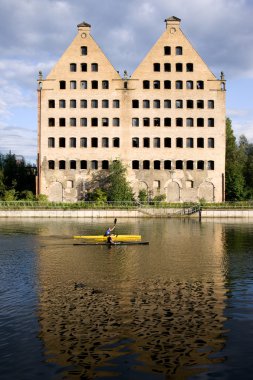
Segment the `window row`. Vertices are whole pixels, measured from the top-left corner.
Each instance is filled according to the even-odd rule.
[[[151,100],[145,99],[141,101],[137,99],[132,99],[132,108],[140,108],[141,106],[146,109],[151,107],[156,108],[162,108],[160,107],[168,108],[172,108],[172,102],[170,99],[166,99],[162,100],[158,99]],[[200,99],[195,101],[190,99],[183,101],[184,100],[179,99],[175,101],[175,108],[184,108],[184,103],[185,101],[185,107],[192,109],[195,107],[199,109],[204,109],[206,105],[207,109],[214,109],[214,100],[209,100],[205,101]],[[60,99],[58,102],[58,108],[66,108],[67,104],[69,105],[69,108],[76,108],[80,105],[80,108],[88,108],[88,101],[85,99],[81,99],[80,102],[75,99],[70,99],[68,103],[65,99]],[[108,99],[104,99],[100,102],[96,99],[92,99],[90,102],[90,108],[99,108],[99,105],[101,105],[101,108],[109,108],[110,103]],[[48,99],[48,108],[56,108],[56,101],[53,99]],[[112,102],[112,108],[120,108],[120,100],[114,99]]]
[[[90,66],[90,71],[93,72],[98,72],[98,64],[96,63],[91,63]],[[88,67],[87,63],[81,63],[80,66],[80,71],[82,72],[86,72],[88,71]],[[70,63],[70,72],[77,72],[78,65],[75,63]]]
[[[139,122],[141,121],[143,127],[149,127],[151,126],[158,127],[162,126],[167,127],[173,127],[171,126],[181,127],[185,126],[188,127],[192,127],[196,126],[199,127],[203,127],[206,125],[209,127],[215,127],[215,122],[214,118],[209,118],[206,120],[203,118],[185,118],[187,119],[180,118],[176,118],[172,120],[172,118],[163,118],[163,119],[156,117],[152,119],[147,117],[142,119],[138,118],[132,118],[132,127],[139,127],[141,123]],[[70,118],[66,120],[66,118],[59,118],[58,123],[58,127],[64,127],[68,126],[73,127],[79,126],[84,127],[88,127],[88,124],[92,127],[98,127],[99,125],[103,127],[110,127],[110,118],[102,118],[101,120],[95,117],[90,119],[89,124],[88,119],[83,117],[79,119],[75,118]],[[120,118],[113,118],[111,121],[111,125],[114,127],[120,127]],[[48,127],[56,127],[56,118],[48,118]]]
[[[152,143],[152,148],[161,148],[162,144],[164,148],[171,148],[172,146],[172,139],[169,137],[162,138],[156,137],[152,139],[148,137],[144,137],[143,139],[137,138],[139,137],[136,137],[132,138],[132,147],[135,148],[139,148],[141,145],[141,141],[142,143],[142,147],[146,148],[150,148]],[[184,143],[184,139],[180,137],[176,137],[174,143],[176,148],[183,148],[184,146],[187,148],[195,148],[193,147],[201,148],[205,148],[205,139],[201,137],[195,139],[191,137],[186,138]],[[209,137],[211,138],[207,138],[206,142],[206,146],[209,148],[214,148],[215,146],[215,142],[214,138]]]
[[[66,127],[68,123],[69,127],[76,127],[79,122],[79,126],[83,127],[87,127],[88,125],[88,119],[84,117],[83,117],[79,119],[75,118],[68,118],[70,119],[63,118],[59,118],[58,122],[58,126],[62,127]],[[100,125],[104,127],[108,127],[110,124],[109,118],[102,118],[100,122],[99,123],[99,118],[91,118],[89,124],[92,127],[98,127],[100,123]],[[111,120],[111,125],[115,127],[119,127],[120,125],[120,119],[118,118],[114,118]],[[56,125],[56,119],[54,118],[49,118],[48,121],[48,126],[51,127],[55,127]]]
[[[183,47],[181,46],[176,46],[174,51],[175,53],[175,55],[183,55]],[[164,55],[171,55],[172,53],[172,51],[171,46],[164,46]]]
[[[96,137],[92,137],[90,140],[90,147],[93,148],[98,148],[99,146],[99,139]],[[59,148],[63,148],[67,147],[67,139],[64,137],[60,137],[58,140],[58,146]],[[72,148],[76,148],[77,146],[77,138],[73,137],[69,137],[68,147]],[[120,138],[116,137],[115,137],[111,139],[111,146],[115,148],[120,148]],[[79,146],[82,148],[87,148],[88,146],[88,139],[85,137],[81,137],[80,140]],[[105,148],[109,148],[109,138],[105,137],[104,136],[101,140],[101,147]],[[53,137],[49,137],[48,140],[48,147],[51,148],[55,148],[56,146],[56,139]]]
[[[69,103],[69,108],[76,108],[80,105],[80,108],[88,108],[88,101],[85,99],[81,99],[80,102],[75,99],[70,99],[68,105]],[[66,108],[67,102],[65,99],[60,99],[58,102],[58,107],[61,108]],[[99,106],[99,101],[95,99],[92,99],[90,103],[90,107],[93,108],[98,108]],[[53,99],[49,99],[48,102],[48,108],[56,108],[56,101]],[[110,104],[108,99],[103,99],[101,102],[101,107],[104,108],[109,108],[109,104]],[[120,100],[116,99],[115,99],[113,100],[112,101],[112,107],[115,108],[120,108]]]
[[[141,170],[139,169],[148,170],[152,169],[157,170],[184,170],[182,169],[191,170],[215,170],[215,165],[214,161],[210,160],[206,162],[202,160],[197,161],[189,160],[186,161],[180,160],[173,161],[169,160],[162,161],[156,160],[152,162],[145,160],[141,162],[137,160],[132,160],[132,169],[135,170]],[[109,170],[109,161],[104,159],[101,163],[96,160],[89,161],[85,160],[75,161],[77,160],[71,160],[67,162],[64,160],[59,160],[57,163],[53,160],[48,160],[48,169],[53,170],[57,169],[64,170],[68,169],[75,170],[77,169],[86,170],[90,169],[95,170],[102,169]]]
[[[153,82],[149,80],[143,80],[143,89],[151,89],[149,88],[156,89],[161,89],[163,85],[163,89],[171,89],[172,87],[172,82],[169,80],[159,81],[161,80],[154,80]],[[189,80],[185,82],[185,88],[188,89],[192,89],[196,88],[196,89],[200,90],[204,89],[204,81],[200,80],[196,81],[195,87],[194,85],[194,81],[190,80]],[[184,87],[184,82],[181,80],[177,80],[176,82],[175,80],[174,88],[177,89],[183,89]]]
[[[158,63],[153,63],[153,71],[155,72],[159,72],[163,69],[164,72],[171,72],[172,65],[171,64],[171,63],[166,62],[162,64]],[[193,63],[186,63],[185,66],[185,71],[188,72],[193,72],[194,70],[194,68]],[[183,72],[184,68],[184,67],[183,63],[176,63],[175,66],[175,71],[178,72]]]
[[[141,139],[137,137],[132,137],[132,148],[139,148],[142,141],[142,147],[146,148],[150,148],[152,143],[152,148],[161,148],[162,144],[164,148],[172,148],[172,139],[169,137],[162,138],[158,137],[151,138],[145,137]],[[195,139],[191,137],[186,138],[184,143],[184,139],[178,136],[175,140],[175,148],[183,148],[185,144],[185,148],[205,148],[205,139],[201,137]],[[101,148],[110,148],[110,139],[107,137],[101,137]],[[68,141],[68,147],[72,148],[76,148],[78,139],[74,137],[70,137]],[[64,137],[60,137],[58,140],[58,147],[63,148],[67,147],[67,139]],[[95,148],[99,147],[99,139],[96,137],[92,137],[90,140],[90,147]],[[87,137],[81,137],[80,139],[79,146],[82,148],[88,148],[88,141]],[[48,148],[56,148],[56,139],[53,137],[48,137]],[[214,138],[209,137],[206,141],[206,146],[209,148],[215,148],[215,142]],[[119,148],[120,146],[120,139],[117,137],[111,139],[111,146]]]
[[[171,46],[164,46],[163,51],[164,49],[164,55],[172,55],[173,52]],[[183,55],[183,47],[181,46],[176,46],[174,49],[175,56],[176,55]],[[88,47],[86,46],[81,46],[81,50],[80,53],[83,57],[84,56],[88,55]]]
[[[170,99],[166,99],[162,101],[158,99],[155,99],[152,101],[145,99],[142,102],[142,104],[143,108],[150,108],[151,104],[154,108],[161,108],[162,106],[165,108],[172,108],[172,102]],[[186,108],[194,108],[194,103],[196,108],[200,109],[204,109],[205,107],[205,101],[200,99],[195,101],[191,100],[185,100],[185,103]],[[181,99],[179,99],[175,101],[175,108],[183,108],[184,104],[184,101]],[[133,99],[132,102],[132,108],[140,108],[141,104],[141,102],[137,99]],[[214,109],[214,100],[207,100],[206,105],[208,109]]]
[[[165,170],[184,170],[182,169],[191,170],[195,170],[193,169],[202,170],[214,170],[214,161],[210,160],[206,162],[202,160],[197,161],[189,160],[185,161],[181,160],[177,160],[173,162],[170,160],[166,160],[162,162],[158,160],[153,161],[153,167],[151,167],[151,162],[148,160],[144,160],[141,165],[140,161],[136,160],[135,160],[133,161],[132,162],[132,169],[135,170],[144,169],[142,170],[147,170],[151,169],[158,170],[164,169]]]
[[[80,81],[80,84],[79,82],[75,80],[71,80],[69,83],[69,89],[78,89],[76,88],[84,89],[88,89],[88,81],[84,80]],[[93,89],[99,89],[99,82],[96,80],[92,80],[90,83],[90,88]],[[109,81],[107,80],[102,80],[101,83],[101,89],[109,89]],[[67,83],[65,80],[61,80],[60,82],[59,80],[59,88],[62,90],[67,88]]]
[[[209,118],[206,120],[203,118],[185,118],[187,119],[179,118],[174,118],[172,123],[172,118],[167,117],[163,119],[157,117],[152,119],[146,117],[146,118],[139,119],[141,118],[132,118],[132,126],[134,127],[138,127],[140,126],[140,122],[142,119],[142,125],[143,127],[147,127],[151,126],[151,124],[155,127],[161,127],[159,126],[169,127],[173,126],[180,127],[186,126],[188,127],[192,127],[196,126],[199,127],[203,127],[206,125],[209,127],[213,127],[215,126],[215,122],[214,118]]]

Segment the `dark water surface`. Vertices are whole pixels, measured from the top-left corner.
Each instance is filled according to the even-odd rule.
[[[185,379],[253,379],[253,220],[210,220],[206,221],[153,219],[149,220],[118,220],[117,233],[141,234],[144,240],[150,240],[150,246],[122,246],[108,248],[103,246],[74,246],[72,235],[102,233],[108,224],[108,220],[17,220],[1,219],[0,227],[0,378],[21,380],[38,379],[126,379],[136,380]]]

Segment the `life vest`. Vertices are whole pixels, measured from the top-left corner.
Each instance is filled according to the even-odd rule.
[[[112,233],[111,232],[110,228],[108,228],[105,233],[104,236],[108,236]]]

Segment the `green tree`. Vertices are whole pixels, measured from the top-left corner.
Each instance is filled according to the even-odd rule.
[[[226,188],[225,192],[227,201],[233,201],[240,200],[244,199],[245,193],[244,187],[245,183],[243,173],[243,163],[240,159],[241,155],[240,149],[238,148],[232,127],[231,119],[227,118],[226,123],[226,184]]]
[[[239,139],[239,153],[240,153],[239,157],[240,161],[243,165],[243,173],[245,184],[245,194],[247,199],[252,199],[253,195],[253,144],[250,144],[247,139],[244,135],[241,135]]]
[[[148,200],[148,194],[147,190],[143,189],[142,188],[139,192],[138,196],[138,200],[141,202],[147,202]]]
[[[132,189],[129,183],[126,178],[127,170],[126,166],[123,165],[121,161],[115,160],[110,164],[109,171],[109,175],[107,179],[107,183],[106,188],[108,201],[120,202],[123,201],[133,201],[134,197]]]
[[[89,201],[96,202],[98,204],[102,204],[106,202],[107,200],[107,196],[106,192],[102,189],[100,188],[96,188],[94,191],[90,192],[87,193],[86,200]]]
[[[15,199],[24,198],[24,191],[29,191],[35,194],[35,167],[29,164],[26,164],[24,159],[18,159],[13,153],[9,153],[5,155],[0,154],[0,197],[3,198],[7,198],[11,197],[15,192]],[[14,193],[8,193],[9,190],[14,190]],[[6,196],[5,196],[5,192],[7,192]],[[28,196],[31,197],[31,195]]]

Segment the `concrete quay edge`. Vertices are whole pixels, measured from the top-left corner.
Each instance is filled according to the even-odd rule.
[[[199,211],[191,215],[183,215],[179,214],[180,209],[145,209],[143,208],[138,210],[91,210],[93,209],[85,210],[0,210],[0,218],[117,218],[180,218],[184,217],[189,218],[199,218],[200,216]],[[201,210],[201,218],[253,218],[253,209],[242,210],[236,209],[228,209],[224,210],[212,209],[207,210]]]

